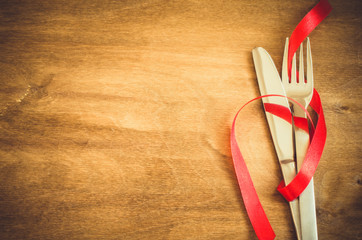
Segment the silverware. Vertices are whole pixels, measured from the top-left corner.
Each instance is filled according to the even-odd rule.
[[[274,145],[280,164],[285,184],[288,184],[292,181],[296,174],[296,165],[294,160],[293,133],[293,128],[291,124],[278,117],[266,112],[266,115]],[[272,94],[277,94],[285,96],[285,92],[278,72],[270,56],[265,49],[258,47],[252,51],[257,78],[261,95]],[[294,201],[289,202],[294,223],[298,239],[301,239],[299,206],[299,200],[295,199]],[[289,108],[289,104],[287,98],[275,97],[268,98],[263,98],[263,103],[274,103]]]
[[[297,82],[296,55],[293,57],[290,82],[288,75],[288,68],[287,63],[289,41],[287,37],[286,41],[283,59],[282,76],[282,80],[284,88],[288,97],[292,98],[307,108],[312,98],[313,92],[313,72],[311,51],[309,38],[307,38],[307,51],[306,55],[307,59],[307,77],[305,82],[304,79],[304,71],[303,48],[303,44],[300,45],[299,62],[299,82]],[[304,240],[318,240],[314,190],[313,179],[312,179],[307,187],[299,197],[302,238]],[[295,137],[295,144],[297,165],[297,169],[299,170],[305,157],[309,144],[309,134],[301,129],[294,127]],[[290,101],[293,107],[293,115],[296,117],[306,118],[306,113],[296,104]]]

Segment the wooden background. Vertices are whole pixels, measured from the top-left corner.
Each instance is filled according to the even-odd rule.
[[[229,143],[230,126],[237,109],[248,100],[259,95],[251,52],[253,48],[261,46],[268,50],[280,71],[285,37],[289,36],[299,21],[318,2],[314,0],[293,1],[289,0],[252,1],[240,0],[196,0],[48,1],[8,1],[0,0],[0,239],[256,239],[242,202],[232,164]],[[315,88],[320,92],[324,106],[328,131],[326,147],[315,177],[315,186],[319,233],[320,239],[362,239],[361,176],[361,61],[360,57],[362,1],[329,0],[335,9],[310,36],[314,63]],[[274,189],[282,178],[260,102],[245,109],[239,121],[238,130],[243,152],[263,205],[279,239],[296,239],[288,204]]]

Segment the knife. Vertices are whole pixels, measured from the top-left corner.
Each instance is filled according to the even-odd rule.
[[[266,116],[269,127],[274,145],[280,164],[284,181],[286,185],[290,183],[296,175],[296,164],[294,159],[293,136],[293,129],[291,124],[284,120],[266,111]],[[257,77],[259,88],[261,95],[276,94],[286,96],[279,74],[270,56],[265,49],[259,47],[252,50],[253,59]],[[292,200],[294,201],[289,202],[298,240],[301,240],[300,209],[299,211],[299,199]],[[263,103],[271,103],[280,105],[289,108],[289,104],[287,98],[276,97],[262,98]]]

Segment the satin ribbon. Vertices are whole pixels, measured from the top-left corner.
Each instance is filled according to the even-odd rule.
[[[241,110],[248,104],[258,99],[265,97],[271,97],[271,95],[266,95],[255,98],[246,103],[237,113],[232,124],[230,140],[232,156],[235,170],[239,186],[245,207],[252,225],[256,234],[259,239],[267,240],[275,238],[275,234],[262,207],[243,157],[237,143],[235,133],[235,122]],[[287,201],[292,201],[302,193],[309,183],[315,172],[322,154],[326,139],[326,128],[323,110],[320,98],[318,92],[314,89],[313,97],[310,104],[313,109],[318,115],[318,121],[316,127],[310,133],[311,142],[304,160],[301,169],[293,180],[286,186],[282,181],[277,188]],[[293,32],[289,40],[288,71],[290,76],[292,57],[298,48],[300,44],[309,34],[330,12],[332,8],[327,0],[321,0],[302,20],[297,26]],[[292,120],[289,109],[273,104],[265,104],[265,110],[291,123]],[[307,123],[305,119],[295,118],[294,121],[295,125],[307,131]],[[302,107],[306,113],[309,113]]]
[[[297,50],[300,45],[310,33],[314,30],[316,26],[320,24],[323,19],[327,17],[330,12],[331,12],[332,8],[328,0],[322,0],[312,8],[299,23],[293,32],[291,36],[289,41],[288,56],[288,74],[290,80],[291,73],[292,59],[294,54]]]
[[[285,120],[291,124],[292,124],[294,120],[294,125],[303,130],[306,132],[309,132],[308,120],[306,118],[296,117],[292,116],[290,110],[290,109],[280,105],[268,103],[264,103],[264,105],[265,111],[273,114]],[[313,127],[312,129],[314,129],[314,124]]]
[[[278,185],[277,189],[283,196],[287,201],[291,201],[297,198],[304,190],[308,185],[312,178],[315,172],[322,154],[324,147],[326,139],[326,127],[323,110],[319,94],[314,88],[313,96],[310,105],[314,111],[318,114],[318,123],[316,127],[313,136],[311,133],[310,136],[311,142],[309,147],[305,158],[303,162],[300,170],[294,179],[286,186],[283,181]],[[295,121],[295,125],[307,131],[306,127],[307,122],[303,121]],[[305,113],[307,111],[304,109]],[[309,116],[310,121],[312,121]],[[270,113],[274,114],[273,112]]]
[[[275,239],[275,234],[269,222],[260,202],[244,159],[237,143],[235,132],[235,124],[238,116],[242,109],[252,102],[265,97],[281,97],[286,98],[285,96],[272,94],[273,95],[268,95],[260,96],[251,100],[242,106],[237,113],[232,124],[230,142],[233,161],[236,174],[240,190],[242,194],[243,201],[247,211],[250,220],[253,226],[255,232],[259,239]],[[312,140],[305,159],[303,163],[300,171],[291,183],[285,186],[283,181],[278,185],[278,190],[289,202],[299,196],[309,183],[316,169],[323,150],[326,138],[326,126],[322,106],[318,92],[314,89],[314,94],[312,99],[310,105],[316,112],[319,116],[314,136]],[[267,111],[291,123],[291,114],[288,108],[273,104],[266,104]],[[308,114],[308,118],[311,120],[310,116],[306,109],[298,103],[303,110]],[[294,99],[288,98],[290,100],[296,102]]]

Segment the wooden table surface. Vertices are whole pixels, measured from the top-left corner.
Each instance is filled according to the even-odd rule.
[[[223,1],[181,0],[63,1],[12,1],[0,0],[0,239],[256,239],[242,202],[233,167],[229,144],[229,133],[232,120],[238,108],[259,93],[251,52],[254,47],[262,46],[270,53],[279,71],[281,67],[284,42],[304,15],[316,4],[316,0],[293,1],[289,0],[252,1],[240,0]],[[362,1],[329,0],[335,9],[310,36],[313,56],[315,85],[322,98],[328,130],[326,146],[315,176],[315,184],[319,239],[362,239],[361,177],[361,61],[360,57]],[[238,122],[238,138],[263,206],[279,239],[296,239],[288,204],[276,190],[281,174],[260,102],[246,108]]]

